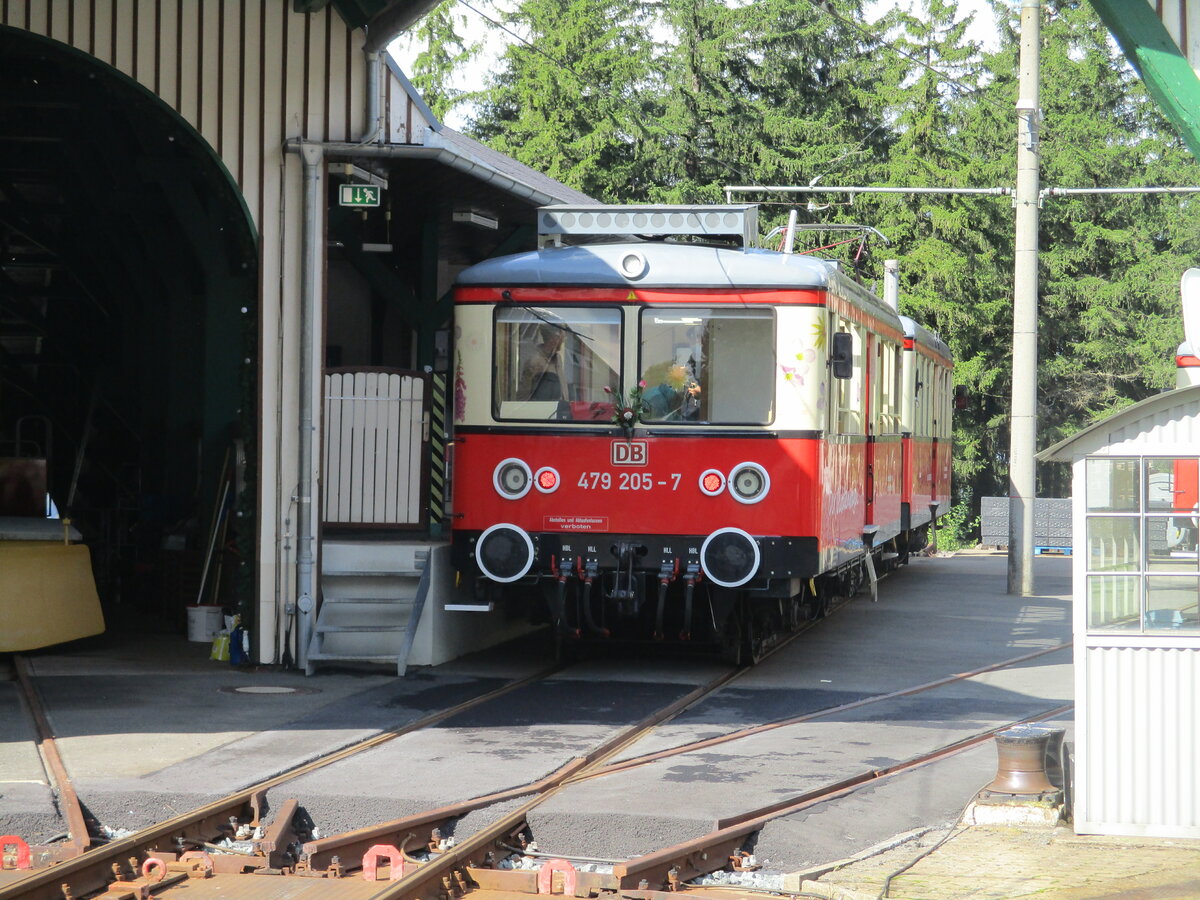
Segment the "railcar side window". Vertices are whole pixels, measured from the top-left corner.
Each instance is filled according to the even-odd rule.
[[[860,435],[866,433],[864,420],[865,352],[862,327],[841,317],[835,317],[832,321],[832,333],[846,332],[852,335],[853,358],[853,373],[850,379],[834,380],[832,387],[831,428],[835,433]]]
[[[617,309],[542,307],[497,307],[494,331],[494,415],[497,419],[542,420],[608,421],[613,415],[612,399],[604,388],[619,389],[617,373],[621,367],[621,311]]]
[[[881,391],[879,422],[879,432],[885,434],[899,433],[901,429],[901,351],[900,346],[881,342],[879,346],[880,364],[878,380]]]
[[[918,355],[918,361],[916,395],[916,402],[918,434],[929,437],[934,436],[933,428],[934,392],[934,369],[932,361],[924,355]]]
[[[773,420],[775,375],[775,315],[771,309],[649,308],[641,312],[639,342],[641,379],[647,384],[642,396],[647,408],[643,421],[671,423],[704,422],[714,424],[767,424]]]

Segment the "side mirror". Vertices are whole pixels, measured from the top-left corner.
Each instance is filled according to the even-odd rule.
[[[959,411],[966,410],[969,405],[970,397],[967,385],[959,385],[955,387],[954,398],[954,408]]]
[[[853,336],[847,332],[838,332],[832,335],[831,349],[829,361],[833,377],[839,379],[848,379],[852,377],[853,371]]]

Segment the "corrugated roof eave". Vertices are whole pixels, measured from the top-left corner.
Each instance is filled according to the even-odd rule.
[[[1098,431],[1117,429],[1155,414],[1159,407],[1169,407],[1193,402],[1200,411],[1200,385],[1193,385],[1164,392],[1143,400],[1088,426],[1076,433],[1048,447],[1036,455],[1039,462],[1063,461],[1070,462],[1083,454],[1075,452],[1080,444],[1089,444]]]

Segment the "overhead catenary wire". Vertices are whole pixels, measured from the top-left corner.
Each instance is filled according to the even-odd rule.
[[[1040,193],[1041,197],[1085,195],[1135,195],[1158,194],[1185,194],[1200,193],[1200,186],[1147,186],[1143,187],[1076,188],[1069,188],[1051,187],[1043,188]]]
[[[863,25],[836,12],[820,0],[807,0],[812,7],[837,21],[858,31],[876,46],[889,50],[936,76],[941,81],[976,97],[982,102],[1006,113],[1010,111],[1008,106],[992,99],[978,87],[965,83],[926,61],[907,52]],[[769,190],[814,193],[825,191],[850,193],[973,194],[1012,195],[1013,189],[1008,187],[980,189],[968,188],[949,189],[931,188],[820,188],[810,184],[807,188],[801,186],[773,187]],[[501,22],[479,9],[467,0],[456,0],[462,5],[495,28],[500,29],[529,50],[543,56],[557,67],[571,75],[583,85],[608,94],[608,91],[581,75],[568,64],[552,55]],[[1041,197],[1060,195],[1090,193],[1200,193],[1200,187],[1175,188],[1113,189],[1043,189]],[[879,121],[855,146],[860,146],[885,124]],[[730,191],[768,190],[746,186],[725,187],[727,199]],[[736,171],[736,167],[729,163],[706,155],[712,161]],[[851,149],[833,161],[836,162],[857,151]],[[645,133],[639,119],[634,117],[633,124]]]
[[[967,84],[940,70],[931,64],[902,50],[862,24],[846,18],[818,0],[809,0],[811,6],[819,12],[823,12],[843,24],[848,25],[864,35],[877,46],[891,50],[907,60],[929,71],[945,83],[950,84],[966,92],[977,95],[981,100],[1007,112],[1007,108],[980,92],[978,87]],[[560,68],[574,76],[583,84],[598,88],[565,63],[551,55],[499,21],[483,12],[466,0],[456,1],[496,28],[500,29],[529,49],[543,56]],[[881,122],[872,132],[882,126]]]
[[[747,193],[764,192],[793,193],[904,194],[974,194],[983,195],[1006,196],[1012,194],[1012,189],[1007,187],[968,188],[866,186],[775,185],[756,186],[746,185],[731,185],[724,188],[727,201],[732,203],[732,193]]]
[[[737,193],[793,193],[814,194],[818,193],[865,194],[960,195],[1012,196],[1014,189],[1006,186],[978,188],[933,187],[785,185],[729,185],[723,188],[727,202],[732,203],[732,194]],[[1042,200],[1053,197],[1092,195],[1116,195],[1189,194],[1200,193],[1200,186],[1143,186],[1139,187],[1105,187],[1083,188],[1048,187],[1040,189],[1039,196]]]
[[[575,77],[583,85],[599,89],[599,86],[592,83],[578,73],[569,65],[553,56],[532,42],[526,39],[501,22],[489,16],[474,6],[467,0],[456,0],[461,4],[494,27],[503,31],[528,49],[544,57],[559,68]]]

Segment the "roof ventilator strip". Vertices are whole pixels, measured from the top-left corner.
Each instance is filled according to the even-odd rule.
[[[758,238],[758,206],[751,204],[725,205],[675,205],[653,206],[601,205],[557,205],[541,207],[538,211],[538,241],[539,249],[551,244],[560,245],[564,236],[641,236],[654,237],[687,236],[738,238],[743,248],[756,246]]]

